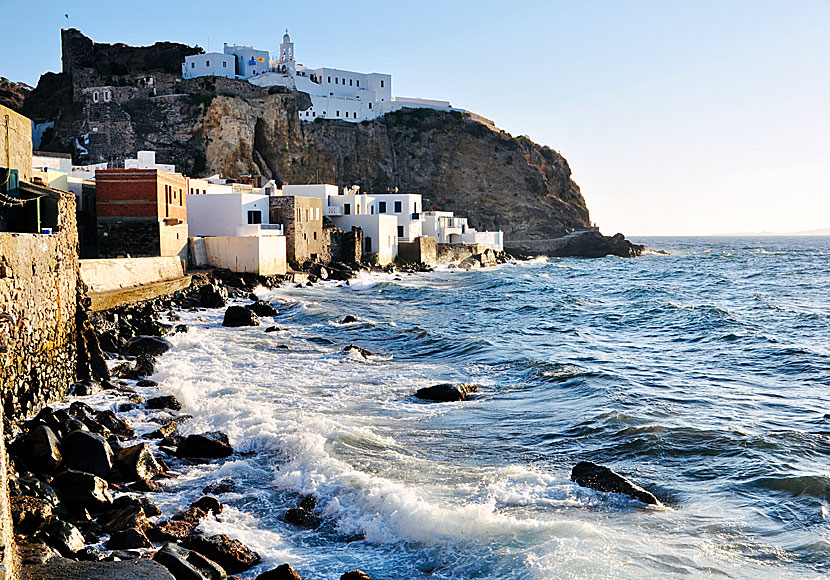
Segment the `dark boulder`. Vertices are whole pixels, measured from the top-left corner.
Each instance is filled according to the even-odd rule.
[[[62,455],[60,445],[54,431],[46,425],[39,425],[30,429],[22,441],[22,455],[29,467],[38,473],[53,473],[62,463]]]
[[[215,562],[198,553],[168,542],[152,557],[155,561],[161,564],[173,575],[176,580],[225,580],[226,572]]]
[[[15,533],[20,534],[33,534],[44,527],[51,523],[53,516],[53,507],[49,502],[45,500],[27,496],[16,496],[10,498],[10,509]]]
[[[177,513],[168,520],[160,522],[151,528],[149,532],[150,537],[157,540],[181,540],[191,535],[199,524],[202,518],[206,516],[207,512],[199,508],[191,507],[187,511]]]
[[[247,305],[244,307],[254,312],[258,316],[262,317],[271,316],[277,316],[281,313],[271,303],[263,300],[257,300],[257,301]]]
[[[204,496],[192,503],[190,507],[202,510],[207,513],[212,513],[213,515],[217,515],[221,514],[224,508],[223,504],[216,498],[209,496]]]
[[[179,445],[177,451],[177,456],[185,458],[215,459],[228,457],[233,454],[233,449],[226,434],[218,431],[199,434],[188,435]]]
[[[154,357],[163,354],[172,348],[172,344],[167,340],[161,337],[155,336],[138,336],[129,340],[126,349],[126,354],[130,356],[148,355]]]
[[[62,500],[70,505],[88,509],[95,514],[102,511],[112,503],[112,497],[109,491],[107,482],[101,478],[89,473],[71,470],[67,470],[60,473],[52,480],[51,484],[58,492]]]
[[[149,523],[143,508],[139,505],[124,505],[119,507],[114,507],[100,516],[97,521],[100,526],[108,533],[113,533],[133,528],[144,531],[149,528]]]
[[[661,505],[658,499],[650,492],[626,479],[609,468],[591,462],[583,461],[574,466],[571,473],[571,480],[581,486],[605,492],[624,494],[650,505]]]
[[[301,578],[294,568],[288,563],[284,563],[276,568],[260,574],[256,577],[256,580],[301,580]]]
[[[344,348],[344,352],[351,352],[353,351],[359,354],[364,358],[367,358],[375,355],[366,349],[359,347],[355,345],[350,345]]]
[[[143,379],[136,382],[136,386],[141,387],[153,387],[158,386],[158,382],[148,379]]]
[[[69,523],[59,520],[52,523],[45,531],[46,539],[48,544],[59,552],[65,557],[71,557],[84,548],[85,540],[79,529]]]
[[[289,508],[285,514],[285,521],[296,526],[309,529],[315,529],[321,525],[322,520],[311,511],[303,508],[304,507]]]
[[[91,379],[84,379],[73,384],[70,390],[70,394],[76,396],[88,396],[96,393],[101,392],[102,388],[100,384]]]
[[[130,439],[136,437],[136,432],[131,428],[127,422],[119,417],[112,410],[106,410],[97,413],[97,421],[112,433],[118,436]]]
[[[142,435],[143,438],[148,439],[163,439],[175,434],[178,432],[178,424],[174,419],[169,421],[157,429],[149,433]]]
[[[155,361],[153,356],[148,354],[142,354],[137,356],[130,377],[125,378],[130,378],[139,379],[154,374],[155,370]]]
[[[8,488],[10,496],[27,496],[36,498],[45,501],[54,508],[58,507],[60,503],[60,499],[54,488],[34,477],[12,477],[8,479]]]
[[[265,329],[266,334],[267,333],[276,332],[280,331],[280,328],[276,326],[271,326]]]
[[[223,287],[210,284],[204,286],[200,289],[197,297],[198,305],[203,308],[219,308],[227,305],[227,299],[228,295],[227,290]]]
[[[162,513],[159,507],[146,497],[142,496],[121,495],[114,500],[112,504],[112,510],[122,509],[131,506],[137,508],[142,508],[147,517],[152,517],[160,515]]]
[[[341,575],[340,580],[371,580],[370,576],[362,570],[357,569],[345,573]]]
[[[247,308],[240,306],[229,306],[225,313],[222,325],[226,327],[234,327],[257,326],[260,324],[258,316],[252,311]]]
[[[129,479],[135,479],[149,481],[164,470],[153,454],[149,446],[145,443],[140,443],[135,445],[121,449],[118,453],[115,459],[115,465],[122,474]]]
[[[226,478],[218,481],[203,488],[202,493],[209,494],[214,494],[216,495],[236,491],[237,485],[233,479]]]
[[[86,547],[75,553],[75,557],[80,561],[93,562],[101,562],[105,560],[107,556],[107,554],[95,548]]]
[[[547,256],[556,257],[573,257],[598,258],[610,255],[622,257],[635,257],[639,255],[645,250],[644,246],[630,243],[621,233],[609,237],[602,235],[598,230],[576,232],[550,242],[544,252]]]
[[[103,478],[107,477],[113,466],[113,460],[114,456],[112,448],[105,438],[99,434],[86,431],[77,430],[68,434],[63,441],[64,461],[67,468],[96,475]]]
[[[348,324],[358,322],[360,321],[354,316],[350,315],[346,315],[340,322],[342,324]]]
[[[415,392],[415,396],[420,399],[437,402],[452,402],[465,400],[469,394],[477,391],[477,386],[473,384],[462,384],[458,385],[450,384],[440,384],[429,387],[422,388]]]
[[[196,551],[217,563],[229,573],[234,574],[246,571],[260,562],[261,558],[258,554],[240,542],[222,534],[208,537],[197,535],[190,536],[183,543],[189,549]]]
[[[120,531],[114,532],[106,543],[106,548],[112,550],[135,549],[143,549],[152,548],[153,544],[147,537],[142,530],[135,528],[131,528]]]
[[[146,401],[145,407],[149,409],[168,409],[177,411],[182,409],[182,405],[174,395],[165,395],[151,398]]]

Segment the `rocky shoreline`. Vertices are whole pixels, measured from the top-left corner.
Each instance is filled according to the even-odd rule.
[[[179,311],[226,308],[223,326],[258,326],[264,320],[279,316],[279,306],[258,299],[253,290],[260,286],[271,288],[290,282],[283,278],[216,271],[194,275],[191,286],[171,296],[90,315],[90,323],[109,364],[110,380],[83,380],[73,386],[71,395],[96,397],[106,408],[96,408],[79,399],[50,406],[18,425],[8,423],[4,429],[9,456],[9,483],[14,528],[18,538],[22,578],[48,578],[71,572],[90,578],[169,578],[193,580],[234,578],[260,564],[260,555],[240,541],[223,534],[207,535],[197,529],[205,517],[221,518],[223,506],[217,498],[232,481],[210,485],[184,510],[165,515],[152,498],[189,466],[206,462],[224,462],[235,454],[226,434],[218,431],[182,435],[178,428],[189,420],[177,398],[157,393],[157,384],[147,377],[154,375],[156,358],[171,347],[164,335],[189,332],[180,321]],[[660,505],[653,495],[609,470],[592,464],[579,464],[570,477],[580,485],[608,492],[624,493],[647,504]],[[298,528],[315,529],[323,523],[314,496],[300,497],[282,518]],[[443,385],[422,388],[413,395],[428,402],[462,401],[476,393],[476,385]],[[348,267],[312,267],[307,285],[321,279],[336,279],[347,285],[354,271]],[[289,562],[256,575],[257,580],[300,579]],[[141,408],[152,425],[130,425],[130,412]],[[369,579],[366,573],[354,569],[343,574],[340,580]],[[365,357],[373,354],[353,344],[343,350],[354,350]],[[249,299],[248,305],[228,304],[228,298]],[[412,274],[427,267],[404,267],[399,271]]]

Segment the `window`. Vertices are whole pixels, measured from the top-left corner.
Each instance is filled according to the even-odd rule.
[[[109,92],[111,91],[105,90],[103,94],[105,103],[106,102],[109,102],[111,98],[111,93]]]
[[[353,86],[353,80],[351,79],[349,79],[349,86]]]
[[[210,67],[210,61],[208,60],[205,61],[205,66],[208,67]]]
[[[381,80],[380,83],[381,88],[385,87],[384,86],[384,80]]]
[[[387,213],[387,205],[385,201],[378,203],[378,213],[383,214]]]
[[[94,103],[98,103],[99,101],[99,95],[98,91],[94,91],[93,94],[93,101]]]
[[[335,79],[335,84],[339,84],[339,82],[338,82],[339,80],[336,76]]]
[[[364,240],[364,252],[371,253],[372,249],[371,237],[365,237]]]
[[[192,69],[195,68],[195,62],[191,62],[191,67]]]
[[[413,205],[413,213],[418,213],[417,204],[417,202],[414,202]]]
[[[342,80],[342,83],[345,87],[345,78],[340,79]]]
[[[340,116],[340,112],[338,109],[336,112],[336,116],[338,117]]]
[[[345,204],[344,205],[344,215],[351,215],[351,205],[347,203]]]
[[[361,208],[359,203],[356,203],[355,206],[356,211],[356,215],[360,215],[361,211]]]
[[[328,81],[327,81],[330,85],[331,81],[331,78],[332,77],[328,76]]]
[[[397,213],[401,213],[402,209],[402,205],[400,201],[395,201],[394,204],[394,212]]]
[[[317,232],[315,232],[317,231],[313,232],[313,240],[317,241]]]
[[[349,113],[347,110],[345,113],[345,117],[347,118],[349,117]]]
[[[223,68],[227,68],[227,61],[223,61]]]
[[[261,224],[261,211],[257,210],[249,210],[247,213],[248,220],[248,224]]]
[[[404,230],[403,226],[399,226],[401,225],[397,226],[397,234],[399,238],[405,237],[404,236]]]
[[[370,111],[372,108],[372,104],[370,101],[369,106]]]
[[[309,220],[309,210],[307,207],[305,210],[305,221],[308,222]]]

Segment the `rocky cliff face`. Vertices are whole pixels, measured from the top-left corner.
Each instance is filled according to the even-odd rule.
[[[23,104],[26,98],[33,89],[24,83],[18,83],[11,81],[4,77],[0,77],[0,104],[9,108],[18,113],[22,112]]]
[[[76,31],[65,31],[63,47],[64,73],[45,77],[29,99],[42,107],[56,124],[43,149],[70,150],[76,138],[88,152],[81,161],[121,160],[141,149],[156,149],[159,162],[175,163],[178,169],[194,177],[218,172],[232,178],[244,173],[265,175],[278,181],[294,183],[326,182],[343,186],[360,185],[363,192],[381,192],[393,189],[424,194],[424,208],[435,207],[468,216],[474,228],[503,230],[508,240],[551,238],[590,224],[586,203],[572,177],[566,160],[555,151],[524,138],[515,138],[468,115],[427,110],[402,110],[373,121],[357,124],[334,120],[299,122],[299,112],[311,105],[307,95],[275,88],[265,90],[242,81],[219,78],[180,79],[173,66],[198,49],[165,43],[139,48],[116,45],[95,45]],[[90,88],[112,86],[113,101],[93,103]],[[56,88],[68,87],[59,106],[50,100]]]

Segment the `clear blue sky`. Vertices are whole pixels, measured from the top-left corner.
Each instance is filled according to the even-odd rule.
[[[393,74],[393,93],[402,96],[444,99],[490,118],[513,135],[525,134],[565,155],[595,220],[607,234],[622,231],[629,235],[802,230],[830,227],[830,0],[768,1],[519,1],[322,2],[309,0],[260,2],[105,2],[0,0],[0,75],[33,84],[44,70],[60,70],[60,31],[68,11],[72,25],[96,41],[140,45],[166,39],[221,50],[223,42],[246,44],[275,51],[286,26],[292,34],[298,61],[311,67],[324,66]]]

